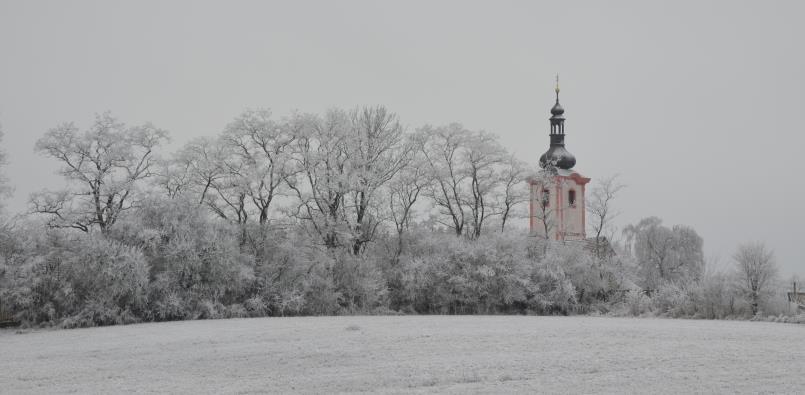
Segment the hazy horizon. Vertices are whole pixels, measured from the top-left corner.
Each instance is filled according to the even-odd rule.
[[[55,162],[33,152],[34,142],[50,128],[71,120],[84,130],[96,114],[108,110],[129,125],[149,121],[172,134],[171,150],[198,136],[218,134],[231,119],[247,108],[266,107],[279,117],[293,111],[322,112],[331,107],[382,104],[398,114],[408,128],[453,122],[499,134],[502,145],[533,166],[548,146],[548,118],[553,99],[554,74],[561,74],[561,99],[567,119],[567,149],[578,158],[576,169],[593,180],[619,173],[627,187],[616,202],[620,227],[648,216],[661,217],[666,225],[689,224],[703,237],[706,255],[726,265],[739,242],[762,241],[774,250],[784,275],[805,274],[802,224],[805,214],[796,204],[805,196],[805,182],[798,181],[805,166],[797,161],[805,129],[805,54],[802,50],[804,4],[800,2],[677,2],[651,5],[641,2],[398,2],[347,1],[343,2],[75,2],[0,1],[0,117],[9,164],[6,171],[16,191],[7,208],[12,212],[24,211],[30,192],[62,186]]]

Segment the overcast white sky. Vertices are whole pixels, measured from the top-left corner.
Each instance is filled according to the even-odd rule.
[[[399,114],[409,127],[458,121],[470,128],[497,132],[505,146],[533,165],[546,149],[554,74],[560,72],[568,149],[577,156],[577,170],[594,179],[618,173],[629,186],[618,201],[621,225],[646,216],[661,216],[667,225],[688,224],[704,236],[706,253],[726,264],[737,243],[759,239],[774,249],[785,273],[805,273],[805,212],[801,206],[805,192],[801,154],[805,146],[805,1],[646,2],[492,1],[387,2],[375,1],[221,1],[216,3],[195,1],[0,1],[0,117],[11,162],[7,172],[17,190],[9,209],[23,211],[30,192],[60,185],[55,163],[33,154],[33,143],[49,128],[68,120],[87,127],[95,113],[110,110],[130,125],[150,121],[170,131],[175,147],[195,136],[216,134],[232,118],[246,107],[268,107],[281,116],[292,110],[318,113],[330,107],[383,104]]]

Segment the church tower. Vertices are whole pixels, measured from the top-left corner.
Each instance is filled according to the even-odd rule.
[[[534,176],[529,179],[530,197],[530,235],[555,240],[582,240],[586,239],[585,220],[585,186],[590,180],[574,170],[576,159],[565,147],[564,110],[559,101],[558,75],[555,89],[556,101],[551,110],[550,125],[550,148],[539,158],[539,164],[542,169]]]

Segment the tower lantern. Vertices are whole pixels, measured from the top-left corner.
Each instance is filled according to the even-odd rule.
[[[585,186],[590,181],[574,169],[577,160],[565,147],[565,123],[564,110],[559,101],[559,85],[557,76],[555,91],[556,101],[551,109],[550,126],[550,147],[539,159],[539,164],[542,169],[533,177],[529,178],[530,196],[530,231],[531,235],[552,240],[582,240],[586,238],[585,223]]]

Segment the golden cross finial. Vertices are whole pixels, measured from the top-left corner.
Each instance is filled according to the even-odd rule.
[[[557,72],[556,76],[556,80],[555,91],[556,92],[558,96],[559,91],[560,93],[559,80],[559,75]]]

